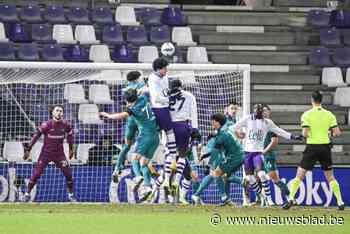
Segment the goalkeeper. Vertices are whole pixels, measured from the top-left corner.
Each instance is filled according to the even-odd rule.
[[[69,201],[74,202],[76,201],[73,191],[73,185],[72,170],[68,162],[64,153],[63,143],[65,138],[66,138],[69,145],[69,159],[74,158],[74,148],[73,144],[74,134],[74,130],[70,124],[63,119],[63,107],[59,105],[55,105],[50,113],[52,117],[52,119],[46,122],[42,123],[38,130],[34,135],[29,145],[25,147],[25,151],[24,160],[28,159],[32,148],[39,138],[44,134],[44,142],[39,158],[29,182],[27,191],[25,194],[25,201],[29,201],[31,192],[37,181],[43,173],[45,168],[51,161],[55,163],[56,167],[60,168],[63,173],[65,177],[67,182],[68,196]]]

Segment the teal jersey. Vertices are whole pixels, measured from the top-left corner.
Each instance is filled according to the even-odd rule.
[[[134,89],[138,90],[144,87],[145,85],[145,83],[143,82],[128,82],[128,83],[125,89],[123,90],[125,91],[130,89]]]
[[[233,136],[233,134],[228,131],[224,130],[226,129],[221,128],[218,132],[214,139],[214,148],[211,154],[217,154],[222,153],[224,157],[225,160],[228,160],[235,164],[241,164],[244,159],[244,156],[242,148],[240,144]]]
[[[127,111],[130,115],[134,117],[140,133],[140,135],[147,134],[158,134],[158,128],[157,126],[155,117],[150,105],[149,99],[144,95],[141,95],[132,106],[127,109]]]
[[[270,144],[273,137],[277,137],[277,135],[276,134],[272,132],[268,132],[265,138],[264,143],[264,148],[265,148]],[[276,159],[277,155],[276,151],[273,149],[266,154],[264,156],[265,159]]]
[[[224,157],[222,153],[220,152],[212,153],[215,152],[215,138],[211,138],[208,142],[207,144],[207,148],[206,153],[210,154],[210,156],[208,164],[214,169],[222,162]]]

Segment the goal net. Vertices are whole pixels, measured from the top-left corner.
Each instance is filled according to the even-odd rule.
[[[132,70],[139,70],[146,79],[151,72],[151,64],[55,63],[0,62],[0,147],[1,152],[0,165],[0,201],[22,201],[32,172],[37,162],[43,143],[42,137],[31,150],[29,160],[23,160],[24,149],[23,144],[28,143],[36,129],[41,123],[50,119],[49,108],[56,103],[64,107],[64,118],[70,122],[74,128],[74,139],[76,154],[76,159],[70,160],[70,164],[73,170],[74,190],[77,200],[81,202],[137,202],[138,196],[132,192],[133,175],[129,166],[123,173],[123,177],[118,184],[111,182],[111,175],[124,138],[124,121],[101,120],[97,112],[119,112],[124,110],[124,101],[122,95],[122,91],[126,84],[126,74]],[[176,77],[183,81],[185,90],[192,92],[197,99],[199,122],[199,129],[206,142],[206,137],[212,132],[210,125],[210,115],[216,112],[223,112],[225,107],[234,99],[240,107],[242,113],[248,113],[250,104],[250,71],[249,65],[183,64],[171,64],[169,68],[169,79]],[[67,201],[67,194],[65,178],[60,170],[53,164],[48,165],[31,194],[31,200],[39,202],[60,202]],[[218,203],[220,199],[216,185],[212,185],[203,193],[203,200],[207,203]],[[233,200],[237,202],[242,201],[242,187],[237,185],[231,185],[231,195]],[[154,161],[160,169],[164,157],[161,145],[154,156]],[[201,178],[207,173],[205,165],[196,165]],[[162,202],[163,191],[161,190],[157,202]],[[65,153],[68,158],[68,145],[64,144]],[[242,177],[242,170],[237,174]]]

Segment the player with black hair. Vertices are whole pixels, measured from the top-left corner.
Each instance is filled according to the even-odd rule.
[[[150,97],[150,101],[154,115],[159,126],[160,130],[164,130],[166,137],[166,149],[167,155],[165,156],[164,165],[165,179],[164,186],[168,187],[172,186],[170,184],[171,165],[172,161],[176,159],[177,155],[177,147],[174,130],[174,127],[170,112],[169,93],[169,82],[167,74],[167,66],[170,64],[163,58],[158,58],[154,60],[152,65],[153,69],[153,73],[150,74],[148,78],[148,82]]]
[[[142,182],[144,182],[145,190],[145,194],[140,200],[146,199],[152,193],[151,182],[151,174],[148,166],[159,144],[159,134],[158,127],[147,96],[145,95],[138,95],[137,89],[129,89],[123,93],[127,103],[127,107],[126,111],[111,114],[104,112],[100,112],[100,116],[105,118],[119,120],[128,118],[132,115],[134,117],[138,127],[139,133],[136,139],[136,146],[132,158],[132,168],[135,175],[135,185],[134,190],[137,190]]]
[[[261,189],[256,179],[254,172],[256,171],[259,178],[262,184],[262,188],[264,189],[264,195],[267,199],[268,205],[273,205],[268,178],[264,170],[263,157],[264,143],[267,133],[270,131],[284,138],[294,140],[302,140],[302,136],[297,134],[292,134],[276,126],[274,122],[270,119],[264,118],[263,113],[263,104],[257,104],[254,108],[254,113],[246,116],[236,123],[233,127],[237,137],[241,139],[245,138],[245,160],[244,164],[245,168],[245,172],[249,180],[250,186],[255,192],[259,194],[261,193]],[[246,126],[246,135],[240,129]]]
[[[113,181],[116,183],[119,181],[119,176],[121,172],[124,168],[124,162],[126,161],[126,157],[131,147],[134,142],[138,132],[138,129],[136,121],[134,117],[133,116],[129,116],[126,121],[126,123],[124,129],[125,141],[119,154],[118,153],[117,161],[112,176]],[[137,90],[137,93],[140,94],[145,87],[145,83],[141,80],[141,73],[138,71],[130,71],[127,75],[127,83],[128,81],[126,88],[122,91],[126,92],[128,90],[133,89]]]
[[[225,188],[225,183],[223,177],[225,175],[231,175],[240,168],[244,161],[244,154],[241,147],[239,143],[226,128],[223,128],[227,121],[225,115],[221,113],[217,113],[211,116],[212,124],[212,128],[217,132],[212,143],[212,149],[210,154],[213,159],[212,163],[214,167],[210,175],[206,176],[202,181],[197,191],[192,195],[192,199],[196,205],[201,202],[199,196],[204,190],[206,188],[215,180],[219,189],[221,196],[221,200],[224,205],[232,202]],[[219,158],[221,154],[222,158]]]
[[[55,105],[49,110],[51,119],[41,124],[37,129],[37,132],[33,136],[29,145],[25,147],[25,152],[24,159],[28,158],[31,150],[34,145],[41,136],[44,135],[44,143],[36,165],[29,182],[27,191],[25,194],[25,200],[29,201],[31,192],[33,188],[49,163],[54,162],[57,168],[59,168],[63,173],[67,181],[68,197],[69,201],[74,202],[76,201],[73,191],[73,183],[72,170],[68,162],[64,153],[64,146],[63,148],[64,139],[66,139],[69,145],[69,159],[74,158],[74,130],[70,123],[63,119],[64,108],[60,105]]]

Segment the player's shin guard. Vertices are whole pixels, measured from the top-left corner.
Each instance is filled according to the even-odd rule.
[[[225,183],[222,177],[220,176],[216,177],[215,178],[216,183],[218,187],[218,188],[221,198],[222,201],[226,200],[228,196],[228,195],[225,190]]]
[[[175,139],[175,135],[173,130],[168,130],[166,133],[167,143],[167,147],[169,151],[169,154],[174,158],[176,158],[177,154],[177,147]]]
[[[184,178],[182,181],[181,185],[182,185],[180,192],[180,197],[181,195],[184,199],[185,198],[187,193],[189,190],[191,183],[191,181]]]
[[[332,180],[329,184],[337,200],[338,207],[339,206],[340,206],[344,204],[341,194],[340,187],[337,181],[337,180],[333,179],[335,180]]]
[[[186,163],[186,159],[182,157],[179,157],[176,164],[176,171],[175,180],[175,184],[180,184],[181,176],[182,178],[183,173]]]
[[[208,176],[205,176],[200,184],[198,189],[197,190],[194,194],[195,196],[199,196],[212,182],[214,178],[214,177],[210,175],[206,175]]]
[[[274,184],[277,184],[275,185],[279,187],[282,193],[282,196],[286,198],[288,198],[288,196],[290,192],[286,184],[280,180]]]
[[[142,165],[142,167],[141,168],[144,179],[144,184],[145,186],[150,187],[151,185],[151,175],[148,167],[147,164],[146,165]]]
[[[122,148],[118,156],[114,171],[119,171],[123,169],[124,167],[124,163],[126,159],[127,153],[129,152],[130,148],[131,147],[127,144],[123,144]]]
[[[173,161],[175,158],[170,154],[166,154],[164,162],[164,176],[167,181],[169,181],[171,173],[171,165]]]
[[[139,160],[134,159],[133,161],[132,159],[132,168],[135,175],[135,177],[137,177],[141,176],[141,173]]]
[[[269,181],[266,175],[265,171],[262,170],[258,172],[258,175],[260,179],[262,186],[262,187],[264,191],[264,195],[265,195],[267,199],[270,204],[272,203],[271,193],[270,188]]]
[[[249,175],[249,183],[252,190],[256,192],[256,193],[260,195],[261,193],[261,189],[254,175]]]

